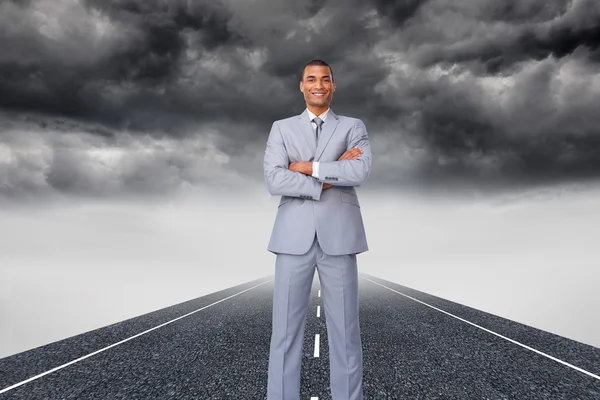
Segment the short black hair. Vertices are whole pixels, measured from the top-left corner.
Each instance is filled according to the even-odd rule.
[[[334,81],[333,72],[331,67],[329,64],[322,60],[318,59],[314,59],[307,63],[304,67],[300,76],[301,76],[301,81],[303,81],[304,73],[306,67],[315,65],[320,66],[324,66],[328,67],[331,73],[331,79],[333,83]]]

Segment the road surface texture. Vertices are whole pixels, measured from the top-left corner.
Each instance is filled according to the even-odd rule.
[[[272,316],[273,275],[7,357],[0,360],[0,399],[102,399],[231,399],[242,400],[266,399],[267,375]],[[541,399],[600,400],[600,349],[368,275],[359,273],[360,322],[364,362],[363,389],[366,400],[408,399]],[[301,375],[301,400],[330,400],[328,345],[324,311],[317,274],[315,274],[307,317]]]

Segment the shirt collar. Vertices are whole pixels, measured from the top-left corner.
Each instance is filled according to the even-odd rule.
[[[320,119],[324,121],[325,121],[326,118],[330,109],[329,107],[327,110],[320,115],[319,116]],[[306,110],[307,110],[309,117],[309,119],[312,123],[312,120],[317,116],[309,110],[308,111],[308,107]]]

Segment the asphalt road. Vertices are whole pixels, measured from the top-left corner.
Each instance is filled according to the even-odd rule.
[[[273,277],[271,276],[4,358],[0,360],[0,399],[266,399],[267,374],[272,311]],[[364,363],[363,391],[367,400],[402,399],[541,399],[600,400],[600,349],[361,273],[359,283],[361,333]],[[324,311],[320,297],[318,276],[315,272],[306,326],[301,377],[301,400],[330,400],[328,345]]]

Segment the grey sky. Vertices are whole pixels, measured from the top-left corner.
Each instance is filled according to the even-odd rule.
[[[267,194],[263,179],[263,155],[272,121],[301,113],[306,107],[298,87],[303,64],[318,57],[332,65],[337,87],[331,108],[338,114],[362,119],[369,133],[374,161],[368,182],[359,189],[371,250],[360,264],[362,271],[597,346],[600,326],[593,311],[600,307],[594,284],[598,279],[595,215],[600,187],[600,2],[592,0],[460,0],[393,1],[373,0],[286,1],[264,0],[43,0],[13,1],[0,1],[0,265],[0,312],[11,328],[0,341],[0,355],[17,351],[273,273],[273,257],[266,250],[278,199]],[[99,303],[105,289],[116,295]],[[440,194],[423,201],[422,192]]]
[[[331,107],[339,114],[361,118],[369,129],[374,158],[369,188],[461,188],[460,184],[485,189],[575,181],[600,176],[600,117],[596,105],[600,99],[600,4],[595,1],[516,0],[406,1],[359,0],[318,2],[240,1],[43,0],[39,1],[3,1],[0,8],[0,195],[17,198],[63,192],[99,196],[172,193],[199,186],[260,184],[265,143],[272,121],[301,113],[305,106],[298,85],[303,64],[314,58],[322,58],[332,66],[338,88]]]

